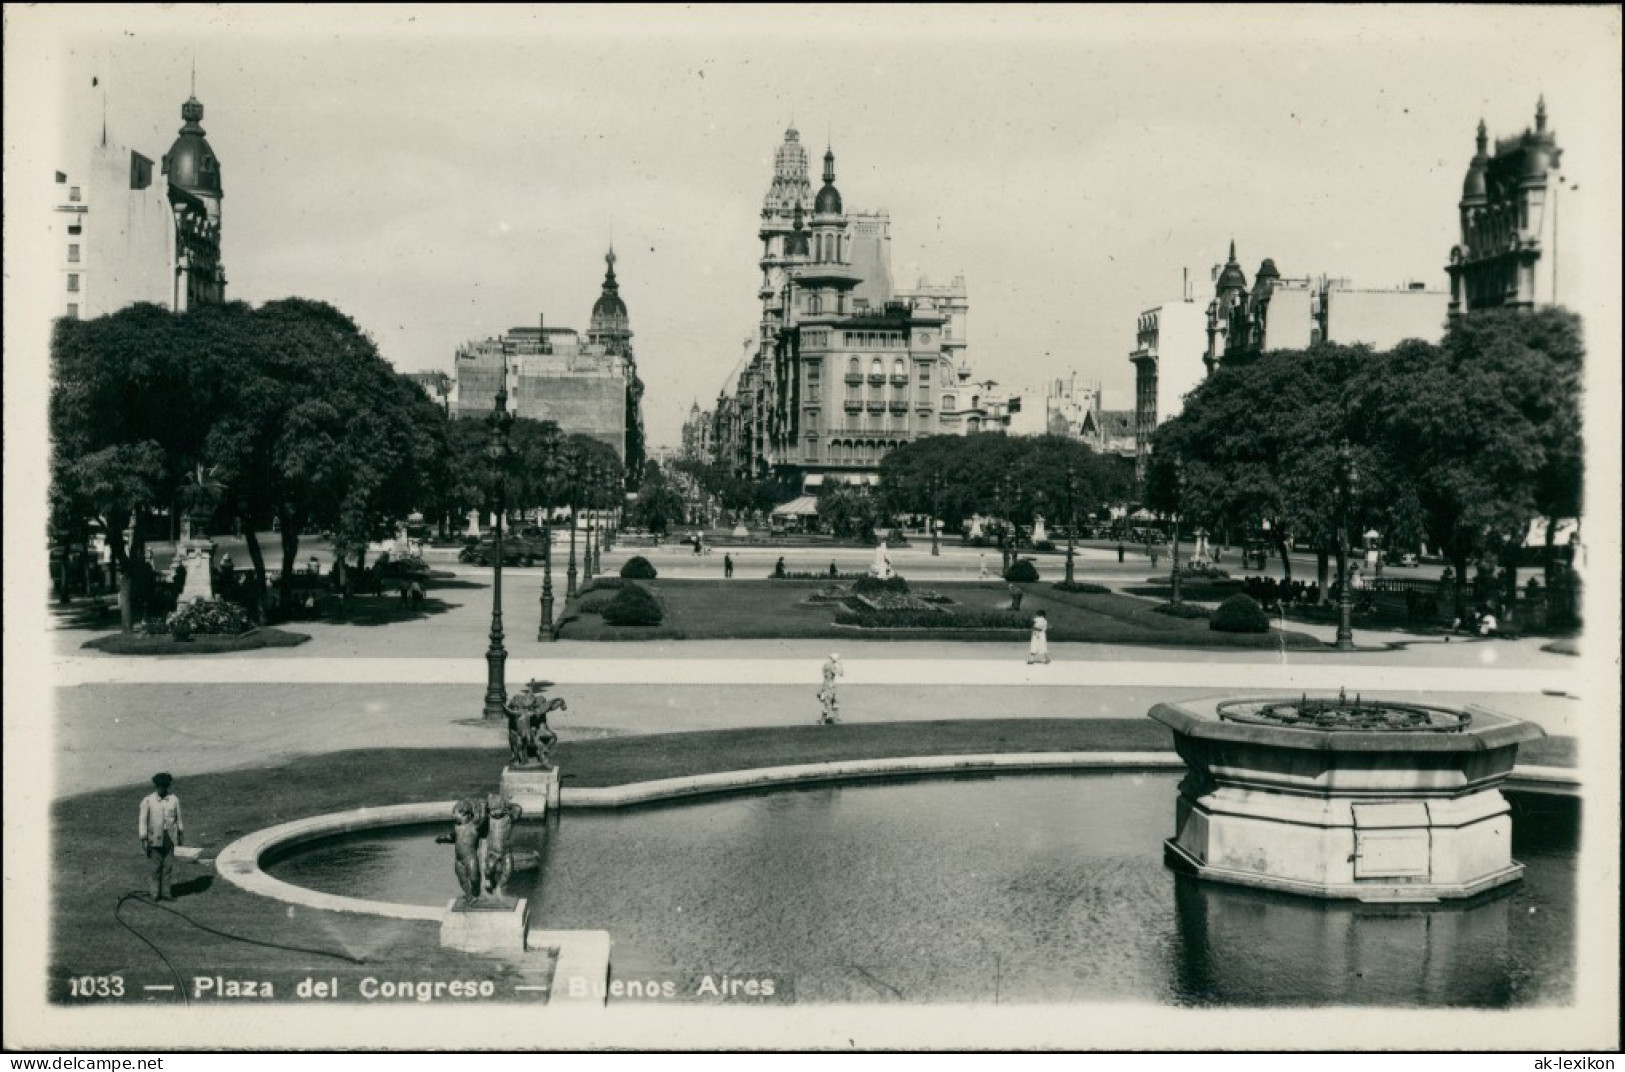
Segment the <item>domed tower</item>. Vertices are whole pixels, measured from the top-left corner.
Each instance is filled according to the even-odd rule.
[[[824,158],[823,185],[817,195],[813,206],[811,254],[814,261],[820,263],[844,263],[848,260],[845,234],[847,222],[844,213],[841,195],[835,185],[834,155],[832,149],[827,148]]]
[[[1232,238],[1227,262],[1217,276],[1215,298],[1209,305],[1207,313],[1208,353],[1203,359],[1210,375],[1217,370],[1225,354],[1229,341],[1231,323],[1238,307],[1244,310],[1247,293],[1246,277],[1237,260],[1235,244]]]
[[[208,142],[201,124],[205,109],[194,93],[181,107],[183,122],[177,138],[162,160],[162,171],[168,178],[169,197],[176,224],[176,255],[174,308],[181,311],[201,303],[223,301],[226,281],[220,255],[222,185],[220,163]]]
[[[587,335],[588,343],[602,345],[607,353],[623,357],[631,357],[631,333],[627,308],[619,293],[614,268],[616,258],[612,246],[605,255],[606,271],[600,295],[593,305]]]

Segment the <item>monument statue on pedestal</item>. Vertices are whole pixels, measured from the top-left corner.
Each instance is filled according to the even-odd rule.
[[[475,798],[464,798],[456,802],[452,810],[453,830],[450,835],[442,835],[435,840],[439,843],[451,843],[454,847],[454,871],[463,894],[456,907],[462,909],[474,907],[480,899],[482,880],[479,853],[480,839],[487,825],[488,816],[485,803]]]
[[[506,884],[514,869],[513,844],[514,826],[523,814],[523,809],[519,804],[509,801],[499,793],[490,793],[487,798],[486,809],[488,824],[485,848],[485,871],[486,893],[507,904]]]
[[[545,691],[552,683],[532,679],[523,690],[509,699],[506,705],[510,750],[510,767],[518,768],[533,767],[546,770],[554,767],[551,756],[558,739],[547,723],[547,715],[556,710],[567,710],[567,703],[561,698],[546,698]]]
[[[886,542],[881,540],[876,549],[875,558],[868,571],[870,576],[886,581],[895,575],[890,560]]]

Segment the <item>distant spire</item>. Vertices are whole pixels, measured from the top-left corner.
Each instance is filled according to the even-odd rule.
[[[191,88],[190,95],[195,98],[196,94],[196,69],[195,52],[191,60]]]
[[[827,185],[834,184],[835,178],[834,163],[835,159],[832,148],[827,147],[824,157],[823,182]]]
[[[1236,250],[1234,238],[1232,238],[1229,245],[1229,251],[1228,260],[1231,264],[1236,262]]]
[[[1477,128],[1477,134],[1476,138],[1477,152],[1480,155],[1486,155],[1487,151],[1487,128],[1484,120],[1481,118]]]
[[[616,257],[613,248],[612,240],[606,254],[605,259],[607,267],[606,276],[606,286],[613,286],[615,283],[614,268]]]
[[[1536,119],[1536,133],[1544,133],[1547,119],[1547,113],[1543,94],[1541,94],[1537,102]]]

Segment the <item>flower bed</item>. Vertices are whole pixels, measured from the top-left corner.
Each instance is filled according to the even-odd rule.
[[[866,628],[926,628],[934,630],[951,629],[955,630],[1004,629],[1026,630],[1030,624],[1025,616],[1011,611],[971,611],[951,612],[935,607],[855,608],[849,607],[837,613],[835,623]]]
[[[87,641],[82,647],[117,655],[199,655],[243,651],[272,647],[292,647],[308,641],[310,635],[273,628],[257,628],[235,636],[200,635],[181,642],[166,634],[116,633]]]
[[[164,619],[162,630],[178,641],[185,641],[195,635],[226,636],[240,635],[249,629],[250,625],[246,610],[240,605],[219,599],[209,600],[198,597],[188,604],[179,608]]]
[[[1065,592],[1095,594],[1099,595],[1110,594],[1111,589],[1102,585],[1085,582],[1071,582],[1061,581],[1051,586],[1056,590]]]

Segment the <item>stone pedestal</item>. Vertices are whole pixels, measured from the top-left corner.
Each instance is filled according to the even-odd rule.
[[[1035,515],[1034,522],[1030,538],[1035,545],[1040,542],[1049,540],[1045,523],[1045,518],[1041,515]]]
[[[1519,879],[1524,869],[1511,859],[1511,817],[1500,787],[1514,766],[1518,743],[1544,735],[1532,724],[1471,706],[1466,730],[1447,733],[1332,731],[1264,726],[1219,719],[1216,700],[1154,706],[1150,717],[1174,730],[1176,749],[1189,768],[1176,803],[1176,834],[1164,844],[1169,865],[1202,878],[1324,898],[1347,898],[1365,901],[1436,901],[1466,898]]]
[[[184,587],[178,598],[177,606],[186,606],[198,598],[209,600],[214,598],[212,574],[214,542],[208,538],[188,537],[177,545],[177,557],[186,570]]]
[[[521,767],[506,766],[502,772],[500,790],[505,798],[523,807],[522,821],[543,819],[548,809],[559,807],[559,772],[557,768]]]
[[[441,947],[476,953],[515,953],[524,952],[528,925],[528,901],[521,898],[508,905],[476,903],[473,907],[459,907],[460,899],[449,901],[442,920]]]

